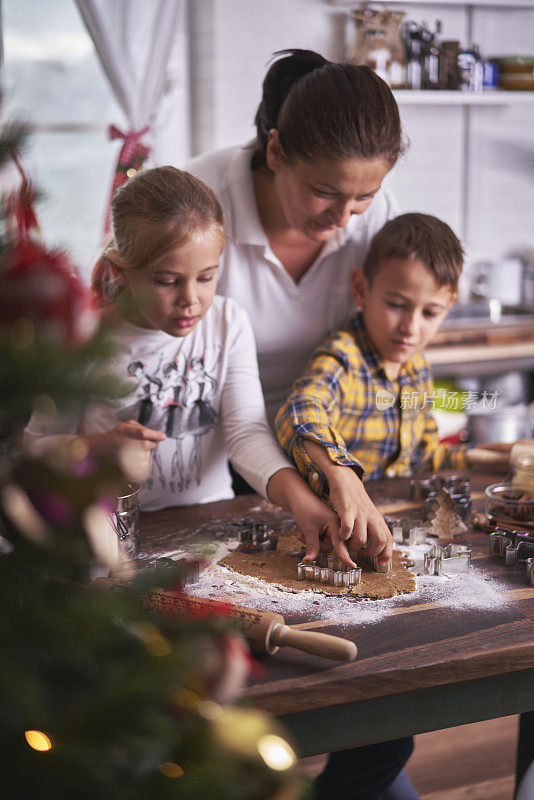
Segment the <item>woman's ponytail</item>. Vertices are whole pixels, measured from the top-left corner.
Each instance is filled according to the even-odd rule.
[[[273,63],[267,73],[263,82],[263,87],[262,99],[258,107],[255,118],[256,133],[256,147],[252,160],[252,171],[266,164],[266,150],[268,135],[270,130],[277,127],[278,117],[285,100],[294,84],[307,74],[330,63],[322,56],[314,51],[299,49],[290,49],[275,52],[274,57],[284,56]]]

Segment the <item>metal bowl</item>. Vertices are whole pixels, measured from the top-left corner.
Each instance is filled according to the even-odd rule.
[[[530,438],[532,434],[533,423],[531,412],[523,409],[517,411],[510,409],[497,412],[468,412],[468,420],[467,424],[469,441],[477,443],[497,442],[514,443],[521,439]]]

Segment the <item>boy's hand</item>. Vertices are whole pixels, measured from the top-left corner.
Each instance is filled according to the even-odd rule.
[[[338,467],[338,471],[328,476],[330,491],[330,499],[340,518],[339,538],[345,541],[351,550],[356,550],[365,548],[367,557],[377,557],[380,563],[387,564],[392,557],[393,542],[391,534],[384,519],[368,495],[361,480],[350,467]]]
[[[337,536],[333,536],[332,543],[335,550],[345,563],[353,563],[342,557],[340,551],[348,553],[346,542],[352,551],[365,547],[367,557],[378,557],[379,563],[386,565],[392,557],[393,542],[392,537],[383,517],[371,501],[360,479],[350,467],[342,466],[331,462],[324,448],[316,442],[305,440],[305,448],[311,458],[324,473],[329,485],[331,502],[341,522]]]
[[[306,486],[307,491],[302,497],[302,501],[295,495],[292,501],[291,508],[296,522],[302,533],[298,537],[306,546],[305,560],[315,560],[320,552],[330,552],[334,549],[339,558],[346,564],[352,567],[357,566],[350,557],[345,543],[339,536],[340,521],[337,514],[331,509]]]
[[[337,513],[317,497],[295,469],[291,468],[282,468],[272,475],[267,486],[267,495],[271,501],[291,511],[301,532],[298,537],[306,546],[305,560],[312,560],[318,557],[319,552],[331,552],[333,547],[337,554],[347,565],[356,566],[349,556],[345,542],[339,536],[339,519]]]

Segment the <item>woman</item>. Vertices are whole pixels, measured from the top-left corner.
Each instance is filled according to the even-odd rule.
[[[361,266],[372,237],[397,210],[391,196],[380,187],[404,149],[398,108],[389,87],[368,67],[332,63],[312,51],[292,50],[279,53],[264,79],[262,99],[255,117],[257,135],[255,141],[195,158],[185,167],[206,182],[215,192],[223,208],[228,243],[220,263],[219,293],[233,298],[249,312],[256,339],[260,375],[270,424],[313,350],[329,330],[342,324],[351,307],[350,277],[354,268]],[[406,785],[401,770],[413,747],[411,738],[335,753],[315,783],[321,800],[371,800],[418,797]],[[389,545],[389,533],[380,514],[375,541],[369,536],[369,547],[375,556]]]
[[[213,188],[222,205],[229,239],[221,264],[218,292],[236,299],[250,314],[257,342],[260,373],[270,423],[312,351],[330,329],[341,324],[351,307],[350,274],[362,262],[373,234],[398,211],[390,194],[380,186],[403,150],[399,112],[390,88],[367,67],[332,63],[311,51],[293,50],[272,65],[263,83],[263,96],[256,115],[257,139],[246,146],[237,146],[193,159],[186,167]]]

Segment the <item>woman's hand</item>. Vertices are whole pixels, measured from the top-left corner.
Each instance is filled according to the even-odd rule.
[[[361,480],[352,468],[336,464],[331,462],[324,448],[312,441],[306,439],[305,446],[306,450],[314,462],[325,473],[329,486],[331,503],[339,516],[340,524],[337,534],[342,543],[348,541],[351,550],[366,549],[366,557],[378,557],[378,564],[387,565],[392,556],[393,543],[392,536],[383,517],[369,497]],[[335,537],[331,542],[338,553]]]

